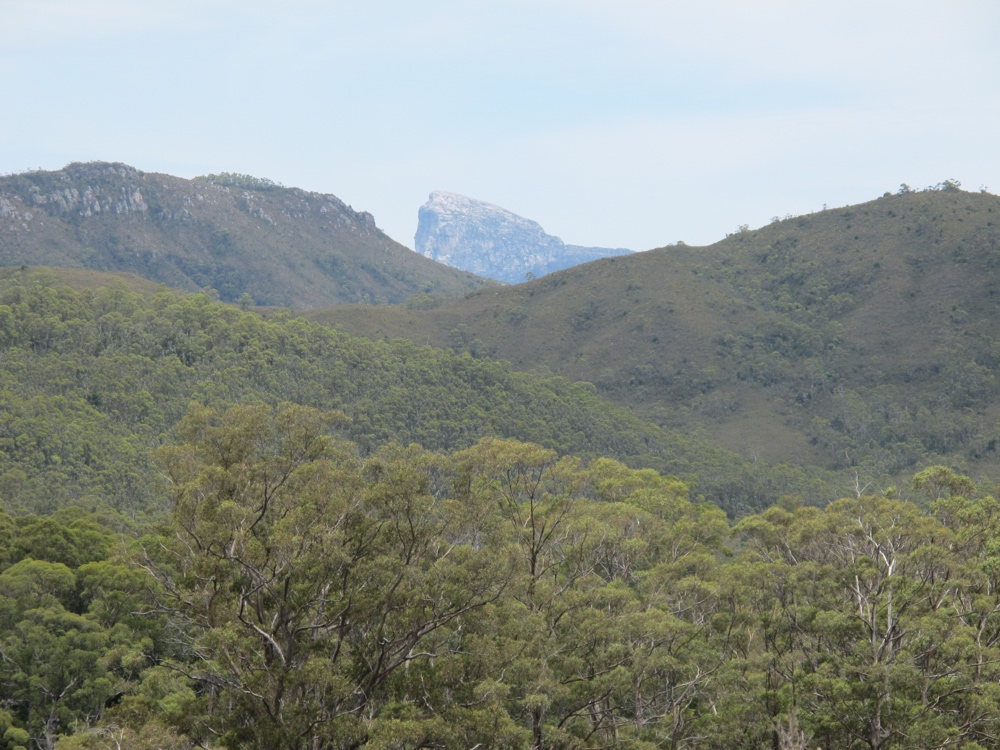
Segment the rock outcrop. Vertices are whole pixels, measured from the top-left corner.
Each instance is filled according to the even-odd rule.
[[[515,283],[603,257],[628,254],[631,250],[567,245],[558,237],[547,234],[537,222],[519,216],[498,206],[449,192],[435,191],[420,209],[414,248],[427,258],[482,276],[510,283]]]
[[[399,303],[415,295],[433,292],[457,297],[484,284],[485,280],[428,260],[381,233],[370,213],[353,209],[335,196],[284,187],[267,179],[228,173],[187,180],[167,175],[142,172],[125,164],[74,163],[59,171],[38,171],[0,177],[0,266],[39,265],[131,273],[184,290],[215,289],[224,301],[238,302],[247,293],[257,304],[301,308],[353,302]]]

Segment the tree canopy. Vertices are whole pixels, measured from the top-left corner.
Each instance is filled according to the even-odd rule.
[[[392,443],[368,453],[358,450],[343,414],[287,403],[190,408],[155,460],[167,483],[171,516],[156,526],[136,526],[120,515],[68,510],[44,518],[0,516],[0,529],[9,529],[0,579],[0,679],[6,747],[83,748],[472,748],[875,748],[998,747],[1000,606],[996,541],[1000,504],[963,477],[938,466],[929,473],[955,489],[921,505],[894,497],[857,495],[819,509],[789,499],[735,523],[713,504],[693,502],[684,482],[607,458],[583,461],[534,444],[492,437],[450,453]],[[40,526],[77,544],[58,560],[35,559],[37,547],[18,538]]]

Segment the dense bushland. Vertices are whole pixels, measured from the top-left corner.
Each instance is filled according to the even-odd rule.
[[[748,462],[703,440],[662,429],[600,399],[592,386],[558,377],[518,373],[507,364],[416,345],[408,341],[372,342],[283,314],[265,320],[253,312],[215,302],[208,294],[188,296],[164,289],[148,295],[130,291],[122,284],[82,292],[58,283],[53,273],[27,271],[10,273],[0,284],[0,488],[7,509],[40,513],[71,504],[97,507],[103,503],[127,512],[156,506],[155,472],[147,453],[166,440],[192,400],[210,406],[287,401],[318,408],[342,410],[350,419],[347,435],[366,453],[390,441],[419,444],[431,450],[457,450],[488,436],[525,440],[583,458],[605,456],[698,480],[698,492],[736,514],[763,507],[782,494],[799,494],[818,504],[837,496],[827,476]]]
[[[868,203],[780,220],[752,232],[745,227],[710,247],[673,246],[583,265],[517,286],[479,292],[426,309],[344,306],[306,312],[310,317],[371,337],[405,337],[505,359],[524,371],[538,368],[594,383],[600,394],[663,426],[704,435],[730,450],[769,461],[853,473],[882,486],[900,482],[927,463],[956,465],[977,478],[1000,480],[1000,435],[996,428],[1000,407],[1000,318],[997,314],[997,270],[1000,265],[1000,197],[963,191],[948,182],[927,191],[888,195]]]
[[[684,483],[605,458],[584,462],[529,443],[489,438],[450,455],[391,444],[364,457],[343,435],[344,415],[287,404],[188,409],[174,443],[156,453],[171,499],[171,519],[155,528],[136,528],[121,517],[66,510],[47,518],[2,516],[0,614],[4,621],[0,677],[6,745],[72,748],[536,748],[890,748],[997,747],[1000,610],[996,549],[1000,505],[959,474],[938,466],[917,474],[912,487],[921,503],[864,495],[817,508],[785,503],[731,525],[718,507],[690,501]]]

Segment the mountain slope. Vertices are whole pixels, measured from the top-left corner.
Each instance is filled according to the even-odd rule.
[[[102,289],[95,273],[61,269],[4,269],[0,271],[0,499],[7,509],[38,512],[69,504],[96,506],[103,502],[125,510],[156,503],[156,477],[148,455],[194,403],[217,406],[233,403],[291,403],[342,411],[351,419],[345,433],[365,452],[394,441],[448,451],[464,448],[487,436],[526,440],[582,458],[612,456],[633,465],[698,479],[698,492],[735,514],[765,507],[780,495],[795,492],[818,504],[837,496],[826,476],[747,462],[697,437],[666,431],[599,397],[592,385],[514,371],[510,365],[401,341],[375,343],[280,313],[270,319],[197,295],[158,289],[109,278]]]
[[[436,190],[419,212],[419,221],[415,239],[415,249],[426,257],[479,275],[513,284],[603,257],[629,254],[629,250],[566,245],[560,238],[547,234],[538,223],[519,216],[498,206],[452,193]]]
[[[421,311],[399,309],[316,311],[311,316],[369,336],[398,336],[498,356],[523,369],[539,368],[595,383],[601,393],[664,425],[697,430],[744,455],[883,478],[906,474],[916,464],[946,460],[974,474],[1000,479],[1000,385],[994,372],[1000,363],[1000,198],[944,189],[884,197],[869,203],[781,221],[755,231],[742,231],[706,248],[676,246],[582,265],[514,288],[481,291],[464,300]]]
[[[463,294],[484,284],[484,280],[424,258],[389,238],[377,228],[371,214],[355,211],[334,196],[284,188],[269,181],[240,175],[223,175],[187,180],[167,175],[145,173],[122,164],[72,164],[56,172],[39,171],[0,178],[0,265],[47,265],[131,272],[176,288],[194,291],[208,287],[216,289],[224,301],[236,301],[246,292],[259,304],[299,307],[346,302],[395,303],[419,293]]]

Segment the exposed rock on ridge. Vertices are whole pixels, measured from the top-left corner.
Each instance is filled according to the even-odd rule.
[[[458,296],[485,284],[485,280],[429,261],[380,232],[371,213],[356,211],[335,196],[284,187],[265,179],[229,174],[187,180],[162,174],[146,173],[121,163],[74,163],[59,171],[39,171],[0,177],[0,266],[43,265],[131,273],[184,290],[215,289],[224,301],[235,301],[248,293],[257,304],[302,307],[347,302],[402,302],[414,294],[433,292]]]
[[[449,192],[437,191],[431,193],[428,202],[419,209],[418,229],[415,238],[415,249],[427,258],[486,277],[510,283],[522,282],[530,275],[539,276],[603,257],[628,254],[630,250],[567,245],[558,237],[547,234],[537,222],[519,216],[498,206]]]

